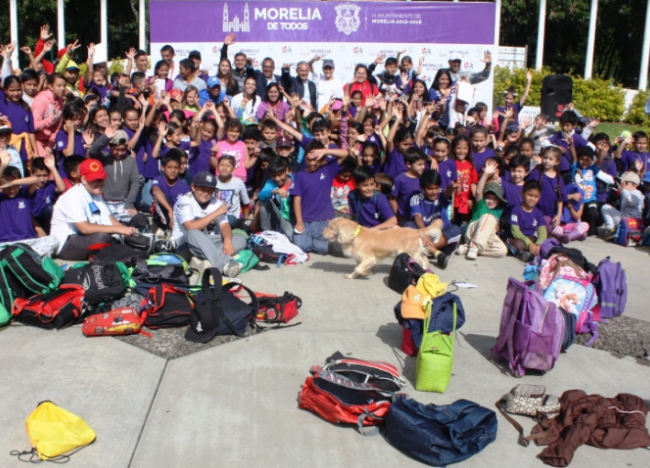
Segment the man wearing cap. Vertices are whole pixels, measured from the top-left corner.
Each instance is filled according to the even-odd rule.
[[[318,94],[316,111],[319,112],[328,104],[331,98],[339,99],[343,99],[343,84],[336,78],[333,75],[335,68],[334,62],[331,58],[323,60],[322,73],[315,71],[313,64],[323,58],[323,56],[317,55],[308,62],[312,77],[312,79],[316,85]]]
[[[208,100],[216,104],[224,101],[224,93],[221,92],[221,80],[217,77],[208,77],[207,82]]]
[[[129,141],[128,134],[123,130],[118,130],[111,125],[95,142],[89,150],[89,156],[101,162],[106,171],[107,175],[103,191],[103,196],[106,201],[112,215],[120,221],[127,221],[137,214],[135,204],[140,186],[140,176],[135,158],[131,157],[127,146]],[[108,145],[108,152],[103,151]]]
[[[199,173],[193,178],[191,186],[192,191],[180,197],[174,206],[173,214],[174,216],[172,238],[178,253],[185,256],[193,256],[208,260],[212,266],[218,268],[225,276],[234,277],[240,273],[241,265],[231,257],[235,254],[246,247],[246,240],[242,237],[233,235],[227,216],[228,206],[214,196],[217,186],[217,179],[214,174],[205,171]],[[213,229],[218,226],[220,234],[215,234]]]
[[[471,84],[476,84],[487,80],[490,74],[491,68],[491,51],[485,51],[482,61],[486,64],[483,71],[467,75]],[[461,71],[462,56],[457,52],[451,52],[448,61],[449,66],[448,71],[454,83],[458,82],[463,75]]]
[[[125,235],[137,235],[137,229],[123,225],[112,216],[103,198],[102,193],[107,175],[105,170],[100,161],[93,159],[89,159],[80,164],[80,183],[74,186],[59,197],[54,207],[51,226],[51,235],[57,239],[58,243],[57,254],[60,258],[68,260],[86,260],[91,252],[90,247],[99,244],[112,244],[118,242],[112,234]]]

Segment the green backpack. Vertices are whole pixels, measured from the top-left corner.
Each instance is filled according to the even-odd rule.
[[[7,311],[7,309],[3,306],[5,305],[0,304],[0,327],[7,325],[10,321],[11,317],[11,313]]]

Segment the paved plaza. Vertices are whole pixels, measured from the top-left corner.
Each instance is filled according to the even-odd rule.
[[[494,409],[494,402],[518,382],[545,384],[549,393],[559,395],[570,388],[611,397],[624,391],[650,399],[650,369],[631,358],[617,358],[606,352],[574,345],[547,375],[514,379],[501,364],[486,359],[497,335],[507,277],[520,278],[524,265],[514,258],[468,260],[454,256],[447,270],[437,272],[443,281],[468,281],[479,288],[459,291],[468,319],[457,335],[453,378],[445,395],[414,391],[415,358],[406,358],[400,349],[401,329],[394,319],[393,308],[400,297],[384,285],[391,263],[381,264],[370,279],[349,280],[342,277],[354,267],[349,259],[314,256],[305,265],[245,273],[241,279],[253,290],[280,294],[287,289],[304,299],[297,327],[268,332],[169,361],[112,338],[85,338],[78,326],[55,333],[13,324],[0,332],[0,397],[4,404],[0,413],[0,467],[9,468],[26,466],[8,455],[11,450],[29,448],[23,420],[42,400],[51,400],[85,419],[97,433],[96,443],[74,455],[66,466],[87,468],[302,467],[412,467],[425,466],[393,449],[381,436],[364,438],[353,429],[327,423],[315,415],[297,408],[297,395],[311,365],[320,363],[335,351],[366,359],[384,360],[399,366],[410,384],[403,390],[421,403],[448,404],[462,397]],[[650,250],[617,247],[593,238],[579,245],[586,257],[596,263],[606,255],[623,262],[628,278],[628,316],[649,321],[650,292],[646,280]],[[516,430],[499,414],[498,440],[479,454],[458,466],[514,468],[544,466],[535,456],[542,448],[518,446]],[[580,447],[570,467],[575,468],[609,466],[650,467],[649,450],[619,451]],[[528,431],[535,424],[529,418],[516,417]]]

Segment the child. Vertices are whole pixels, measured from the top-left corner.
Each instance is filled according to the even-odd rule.
[[[614,179],[618,177],[618,170],[616,164],[616,160],[612,157],[609,136],[605,133],[599,133],[592,136],[592,142],[596,147],[596,151],[602,151],[604,155],[596,181],[597,192],[596,196],[599,212],[607,201],[608,195],[615,190],[610,191],[610,187],[616,189],[616,183]],[[602,225],[602,218],[599,216],[598,226]]]
[[[380,173],[375,176],[375,181],[377,185],[379,192],[388,197],[390,196],[394,182],[391,176],[385,173]]]
[[[539,255],[541,245],[547,238],[548,234],[543,214],[537,207],[538,202],[544,189],[540,182],[534,180],[530,180],[525,183],[523,190],[523,204],[513,209],[510,216],[510,235],[508,239],[508,243],[515,251],[515,256],[522,261],[526,263],[534,257]]]
[[[293,242],[305,252],[313,252],[324,254],[328,253],[328,242],[323,236],[323,231],[333,217],[333,209],[330,196],[332,183],[338,172],[339,165],[347,155],[347,151],[326,149],[321,142],[314,140],[305,149],[305,169],[296,175],[293,194],[293,206],[296,219]]]
[[[215,198],[216,184],[216,176],[206,171],[196,175],[192,181],[191,192],[181,196],[174,207],[173,229],[172,238],[177,250],[181,255],[186,250],[190,255],[205,259],[214,267],[220,270],[226,277],[236,277],[241,271],[242,265],[231,257],[246,247],[246,240],[240,236],[234,236],[231,229],[226,216],[228,208],[222,201]],[[213,230],[215,226],[219,226],[220,234],[216,235]]]
[[[34,118],[35,137],[37,146],[38,154],[45,154],[45,149],[54,147],[56,135],[60,127],[63,108],[63,99],[66,89],[66,78],[58,72],[52,75],[48,75],[48,88],[40,92],[35,98],[31,108]]]
[[[604,236],[605,240],[609,240],[615,237],[617,228],[623,218],[628,218],[641,219],[644,206],[644,196],[638,189],[640,182],[639,174],[629,171],[621,174],[620,185],[620,195],[621,205],[619,210],[608,204],[604,205],[601,210],[605,223],[606,230]]]
[[[501,127],[504,123],[504,116],[507,111],[511,109],[514,110],[513,121],[510,125],[517,131],[519,127],[518,123],[519,119],[518,116],[526,101],[529,95],[533,76],[531,71],[527,71],[526,78],[526,86],[523,94],[520,100],[516,102],[515,101],[517,94],[512,86],[507,90],[503,91],[504,101],[504,107],[497,107],[495,111],[499,113],[498,122],[498,128],[495,129],[495,133],[498,132]]]
[[[89,151],[89,157],[102,161],[106,174],[106,178],[102,193],[111,214],[118,221],[128,221],[137,214],[135,204],[140,186],[140,177],[135,158],[128,156],[128,134],[123,130],[119,130],[109,127],[106,131],[91,147]],[[104,148],[108,146],[109,151],[104,153]]]
[[[458,225],[469,218],[469,213],[473,206],[473,199],[476,194],[478,179],[478,175],[474,166],[470,149],[470,140],[465,136],[459,135],[454,138],[451,144],[451,153],[456,165],[457,175],[457,183],[454,188],[455,192],[454,197],[454,209],[456,213],[453,223]]]
[[[36,185],[36,189],[31,196],[31,203],[32,207],[31,212],[38,224],[42,227],[45,232],[49,234],[52,214],[54,204],[58,195],[67,189],[55,166],[55,162],[54,157],[36,157],[31,160],[31,173],[38,181]],[[54,180],[49,180],[51,175]]]
[[[403,127],[399,122],[401,118],[401,114],[397,113],[398,122],[397,120],[391,128],[387,140],[387,155],[383,170],[394,179],[401,174],[405,173],[408,169],[405,159],[405,153],[409,148],[413,147],[414,141],[413,137],[410,131],[407,127]]]
[[[293,184],[293,177],[290,173],[290,166],[289,161],[285,158],[276,158],[268,167],[267,171],[269,177],[264,186],[258,193],[260,226],[262,230],[271,230],[283,233],[291,240],[293,237],[293,227],[291,221],[291,207],[290,198],[292,194]]]
[[[20,76],[20,80],[22,87],[22,97],[24,102],[31,108],[34,99],[39,91],[39,74],[35,70],[29,69],[24,69],[22,74]],[[32,122],[33,125],[33,119]]]
[[[12,144],[20,154],[20,158],[24,163],[36,153],[36,142],[34,134],[34,118],[31,110],[29,106],[23,99],[23,89],[20,78],[16,76],[10,75],[5,78],[4,83],[4,91],[0,89],[0,115],[4,116],[9,122],[10,131],[15,135],[11,138]],[[3,125],[1,119],[0,120],[0,125]]]
[[[217,169],[218,174],[217,181],[217,198],[223,202],[228,208],[227,217],[231,227],[235,227],[243,212],[243,218],[247,220],[250,213],[250,200],[244,182],[240,179],[233,176],[236,166],[236,160],[234,156],[228,154],[224,154],[218,158]]]
[[[194,86],[189,85],[185,90],[181,99],[181,109],[187,111],[194,113],[198,113],[200,109],[199,98],[199,94],[198,89]]]
[[[162,170],[163,174],[153,179],[151,193],[154,200],[154,218],[163,229],[173,229],[173,207],[180,197],[191,191],[190,188],[184,181],[179,178],[181,163],[181,159],[185,153],[179,149],[170,149],[162,160]]]
[[[573,183],[579,187],[583,195],[580,200],[575,201],[574,203],[580,203],[581,217],[577,219],[579,222],[580,218],[588,224],[588,235],[595,235],[600,219],[600,210],[597,201],[597,177],[605,155],[605,150],[599,147],[598,158],[590,146],[581,147],[577,152],[577,160],[573,159],[572,170],[572,177]]]
[[[557,170],[563,157],[560,148],[555,146],[550,146],[545,148],[542,154],[542,164],[528,175],[528,179],[537,180],[542,185],[541,196],[538,206],[545,218],[547,227],[550,230],[560,226],[563,209],[563,204],[567,201],[564,181]]]
[[[582,136],[575,132],[579,119],[574,111],[568,111],[563,113],[560,119],[561,130],[551,135],[548,140],[549,143],[560,148],[562,157],[559,162],[559,172],[565,183],[570,183],[571,177],[571,157],[572,147],[576,151],[589,144]]]
[[[64,192],[76,185],[80,182],[80,176],[79,167],[86,159],[84,156],[73,155],[66,158],[64,162],[64,169],[66,176],[63,181],[65,188]]]
[[[348,198],[348,205],[350,209],[350,214],[357,223],[364,227],[372,229],[381,230],[391,228],[397,225],[397,219],[386,196],[377,190],[374,171],[368,166],[359,166],[353,170],[354,181],[357,188],[349,193]]]
[[[260,126],[261,138],[262,142],[260,146],[262,148],[269,147],[275,150],[278,137],[278,127],[274,120],[268,118],[261,121]]]
[[[214,164],[216,166],[217,161],[223,156],[227,155],[234,157],[235,163],[233,175],[245,183],[247,179],[247,170],[251,164],[248,158],[246,146],[244,142],[239,139],[242,134],[243,128],[241,123],[238,119],[232,118],[226,121],[225,127],[226,139],[218,142],[216,146],[216,151],[213,151],[211,165]]]
[[[503,195],[502,189],[498,183],[489,181],[494,178],[497,172],[497,165],[488,160],[477,187],[477,202],[473,209],[472,218],[464,234],[465,244],[460,245],[456,251],[456,255],[464,255],[469,260],[475,260],[478,255],[496,258],[504,257],[507,253],[507,248],[498,235],[500,220],[507,203]]]
[[[553,133],[553,127],[548,126],[548,115],[540,114],[535,117],[532,129],[528,134],[528,137],[532,139],[534,143],[534,155],[540,155],[542,148],[542,143],[548,140],[548,139]]]
[[[478,125],[473,128],[471,134],[470,138],[472,146],[472,158],[476,171],[478,172],[482,171],[486,160],[496,156],[493,150],[487,147],[489,135],[488,129],[484,126]]]
[[[83,135],[80,129],[82,126],[85,115],[84,111],[75,105],[71,104],[66,104],[63,110],[63,123],[62,127],[57,133],[55,141],[56,145],[56,152],[59,162],[59,174],[63,177],[65,173],[63,166],[66,158],[73,155],[86,155],[86,150]]]
[[[420,192],[420,184],[419,179],[425,169],[426,162],[428,158],[419,148],[412,147],[405,150],[404,157],[408,170],[404,173],[397,176],[394,180],[394,184],[391,191],[390,202],[392,209],[396,213],[399,225],[402,226],[409,221],[410,209],[410,201],[412,196]]]
[[[124,129],[129,139],[127,148],[135,154],[135,158],[139,174],[143,175],[145,171],[146,160],[146,154],[145,147],[147,138],[143,133],[145,130],[145,121],[144,114],[146,109],[139,110],[132,107],[124,109],[123,115],[124,123]]]
[[[509,210],[513,207],[518,206],[523,202],[522,195],[523,188],[530,164],[529,158],[523,155],[517,155],[512,158],[508,164],[510,178],[502,180],[503,194],[507,202]]]
[[[650,154],[648,151],[648,135],[642,131],[637,131],[630,136],[626,137],[616,150],[616,157],[622,160],[624,170],[627,171],[633,170],[638,171],[641,176],[646,173],[650,165]],[[629,145],[633,145],[634,150],[625,150]]]
[[[20,171],[14,166],[9,166],[10,157],[6,151],[0,149],[0,177],[2,181],[2,193],[0,193],[0,243],[4,245],[9,243],[20,242],[30,245],[41,255],[46,255],[51,253],[56,249],[57,243],[56,239],[47,236],[44,230],[36,221],[31,213],[31,195],[36,189],[37,182],[36,178],[24,179],[32,184],[28,188],[22,187]]]
[[[179,156],[181,160],[180,163],[179,178],[185,182],[189,186],[191,183],[191,173],[188,169],[189,165],[189,157],[185,151],[183,151],[183,154]]]
[[[445,197],[449,200],[451,199],[454,189],[454,184],[458,179],[456,162],[449,158],[451,141],[446,137],[442,136],[438,136],[433,139],[432,145],[434,158],[436,159],[438,166],[438,171],[441,177],[441,188],[443,189]]]
[[[193,131],[195,134],[194,140],[197,145],[190,150],[189,165],[190,172],[193,178],[196,174],[210,170],[211,161],[214,153],[215,167],[216,168],[217,141],[223,139],[223,122],[214,109],[214,105],[207,103],[195,116],[192,121]],[[211,111],[214,119],[201,120],[209,108]]]
[[[451,224],[447,214],[448,200],[441,194],[442,190],[440,174],[435,170],[425,170],[419,178],[419,183],[422,193],[411,196],[410,203],[410,221],[404,226],[420,229],[429,227],[437,229],[430,231],[428,236],[423,237],[423,246],[428,247],[441,269],[445,269],[449,259],[448,255],[441,250],[448,245],[457,243],[461,233],[458,227]]]
[[[333,182],[331,190],[331,198],[333,207],[335,211],[335,215],[349,215],[350,211],[348,203],[348,194],[355,189],[355,182],[353,178],[353,172],[357,165],[352,157],[347,157],[343,162],[338,173]]]
[[[11,140],[12,133],[12,129],[7,125],[2,123],[2,117],[0,117],[0,150],[4,151],[9,158],[8,166],[16,167],[20,173],[20,177],[24,176],[23,162],[18,151],[14,146],[9,144]]]

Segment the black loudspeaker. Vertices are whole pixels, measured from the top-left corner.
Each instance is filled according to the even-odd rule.
[[[548,75],[543,80],[541,94],[541,113],[547,115],[551,121],[555,121],[559,119],[563,112],[565,106],[572,102],[573,98],[572,94],[573,90],[573,81],[571,77],[566,75]]]

